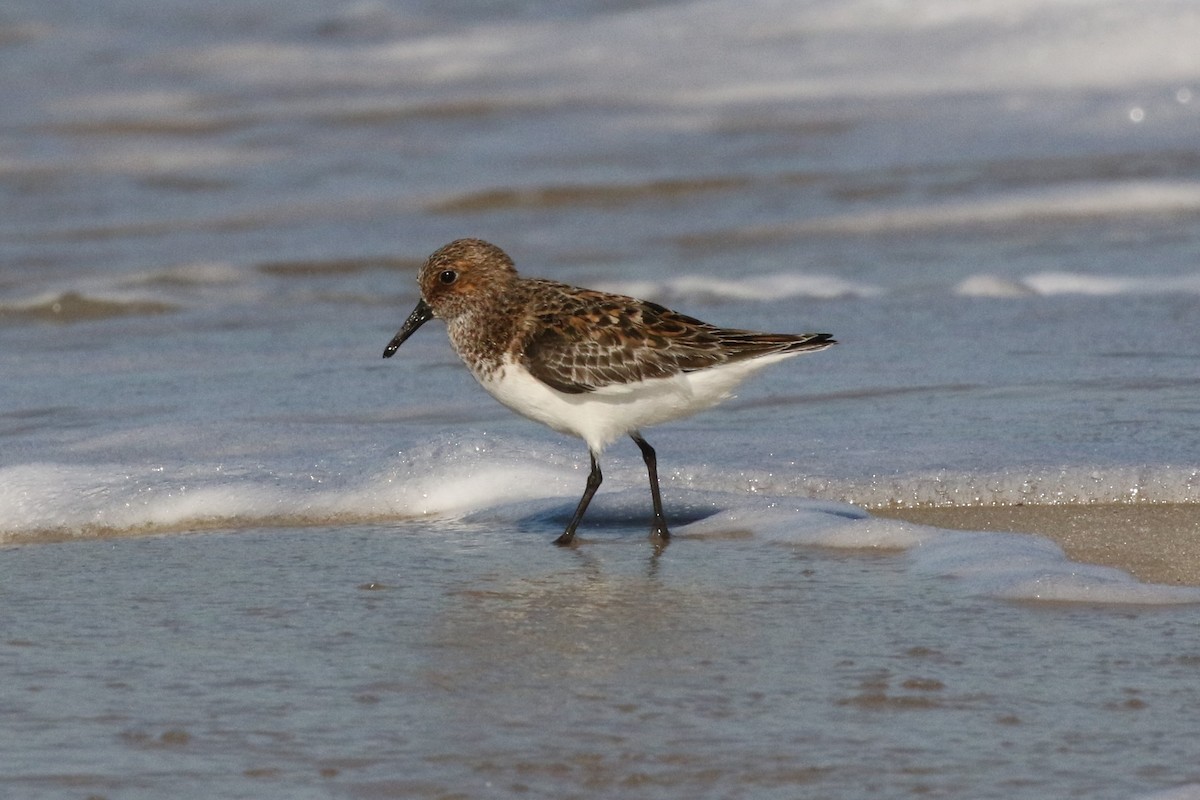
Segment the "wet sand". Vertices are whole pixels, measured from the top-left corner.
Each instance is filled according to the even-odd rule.
[[[1055,540],[1073,560],[1125,569],[1143,582],[1200,586],[1200,504],[1128,504],[1124,505],[1042,505],[936,508],[874,509],[872,514],[950,529],[1036,533]]]

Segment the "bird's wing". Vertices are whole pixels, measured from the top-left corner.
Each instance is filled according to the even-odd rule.
[[[531,311],[531,321],[520,347],[520,360],[535,378],[559,391],[573,394],[589,392],[607,386],[632,383],[650,378],[663,378],[716,365],[728,360],[717,328],[654,303],[606,293],[562,287],[569,291],[541,292],[542,303]]]

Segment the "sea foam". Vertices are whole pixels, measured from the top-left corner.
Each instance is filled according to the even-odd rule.
[[[1067,295],[1113,296],[1124,295],[1175,294],[1191,295],[1200,294],[1200,274],[1174,276],[1136,275],[1100,275],[1065,272],[1042,272],[1014,279],[985,275],[972,276],[959,283],[954,292],[963,296],[1004,298],[1009,297]]]
[[[668,303],[712,303],[734,301],[775,301],[788,298],[807,297],[822,299],[855,297],[864,298],[881,296],[884,292],[881,288],[828,275],[812,274],[779,273],[761,275],[739,276],[736,280],[700,275],[684,275],[676,278],[660,280],[635,280],[601,283],[596,286],[598,290],[645,298]]]
[[[752,532],[756,537],[775,544],[862,550],[903,551],[914,574],[950,579],[965,593],[1019,601],[1109,604],[1159,604],[1200,603],[1200,588],[1143,584],[1122,570],[1070,561],[1056,543],[1037,535],[983,532],[961,532],[856,514],[853,508],[816,504],[783,508],[745,506],[727,509],[676,531],[680,536],[709,535],[724,531]]]
[[[0,544],[96,536],[173,533],[199,529],[236,530],[276,526],[340,526],[367,522],[419,520],[436,530],[443,520],[467,519],[490,528],[521,529],[529,519],[550,531],[573,505],[583,484],[583,464],[555,449],[535,451],[484,437],[424,446],[394,458],[385,469],[321,468],[290,470],[213,465],[163,466],[28,464],[0,468]],[[1160,604],[1200,602],[1200,588],[1143,585],[1123,571],[1069,561],[1059,546],[1042,537],[1020,534],[949,531],[870,515],[864,508],[844,502],[747,491],[741,475],[729,475],[722,490],[668,483],[668,506],[689,507],[692,521],[674,527],[680,542],[732,535],[749,535],[769,545],[892,552],[907,559],[913,574],[952,580],[961,591],[1008,600],[1059,602]],[[607,482],[596,509],[621,507],[624,515],[635,518],[646,510],[644,474],[622,471]]]
[[[802,221],[782,229],[762,232],[829,233],[860,234],[993,226],[1035,222],[1092,220],[1137,216],[1190,214],[1200,210],[1200,182],[1135,180],[1085,184],[1001,193],[982,199],[909,205]]]

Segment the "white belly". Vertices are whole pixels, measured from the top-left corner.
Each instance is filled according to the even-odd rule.
[[[791,353],[732,363],[713,368],[630,384],[613,385],[590,392],[575,394],[562,393],[540,382],[519,364],[508,363],[487,377],[476,376],[483,387],[500,402],[514,411],[560,432],[581,437],[595,454],[621,436],[642,428],[685,417],[715,405],[728,397],[738,384],[768,364],[795,355]]]

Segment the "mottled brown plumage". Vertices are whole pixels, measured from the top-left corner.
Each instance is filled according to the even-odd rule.
[[[833,343],[827,334],[778,335],[719,328],[651,302],[623,296],[575,288],[549,281],[529,280],[532,296],[526,310],[532,324],[522,330],[512,349],[536,378],[564,393],[587,392],[610,385],[668,377],[771,353],[821,349]]]

